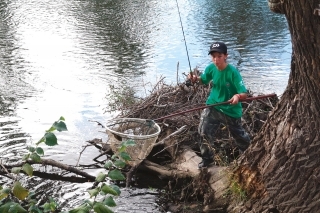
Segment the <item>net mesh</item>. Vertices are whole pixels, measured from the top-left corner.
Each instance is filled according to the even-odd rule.
[[[156,141],[161,130],[158,124],[157,124],[151,120],[142,119],[134,118],[118,118],[120,119],[115,119],[109,122],[106,128],[106,131],[108,135],[108,142],[113,152],[116,154],[122,142],[129,140],[133,140],[136,145],[127,147],[126,152],[130,155],[131,159],[128,163],[131,166],[135,166],[137,165],[148,156],[152,149]]]

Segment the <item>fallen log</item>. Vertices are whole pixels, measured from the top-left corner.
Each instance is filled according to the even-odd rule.
[[[71,182],[75,182],[80,181],[80,183],[83,182],[94,182],[96,177],[91,175],[76,168],[72,166],[60,163],[51,159],[41,159],[39,162],[28,160],[25,162],[21,162],[14,164],[7,165],[3,164],[2,165],[6,170],[11,171],[12,168],[17,167],[21,167],[26,163],[30,164],[31,165],[36,165],[36,164],[44,166],[47,165],[56,167],[62,169],[62,170],[71,172],[84,178],[85,179],[80,179],[73,176],[69,176],[57,175],[53,175],[49,173],[40,172],[34,171],[33,175],[41,177],[45,177],[48,179],[56,180],[67,180]],[[62,177],[59,179],[59,176]]]

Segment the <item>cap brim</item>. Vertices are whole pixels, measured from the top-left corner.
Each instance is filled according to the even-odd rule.
[[[212,52],[217,52],[226,54],[224,53],[226,52],[222,52],[224,51],[217,49],[213,49],[215,50],[210,50],[208,53],[209,56]]]

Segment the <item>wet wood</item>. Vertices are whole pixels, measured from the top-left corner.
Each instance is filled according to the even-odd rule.
[[[84,179],[75,178],[71,176],[72,177],[66,177],[62,175],[52,175],[52,177],[50,173],[40,172],[37,173],[35,170],[34,175],[40,174],[39,175],[39,177],[44,177],[48,179],[59,180],[63,180],[73,182],[79,181],[82,182],[94,182],[96,177],[91,175],[76,168],[76,167],[64,164],[51,159],[41,159],[39,162],[28,160],[25,162],[21,162],[14,164],[7,165],[3,164],[1,165],[9,171],[14,167],[21,167],[26,163],[30,164],[31,165],[37,165],[35,164],[42,165],[51,166],[59,168],[65,171],[68,171],[84,178]],[[60,179],[57,177],[61,177]]]

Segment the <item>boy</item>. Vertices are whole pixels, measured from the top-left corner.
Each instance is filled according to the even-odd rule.
[[[242,78],[237,68],[227,62],[227,46],[222,42],[216,42],[210,45],[209,54],[212,58],[212,63],[207,66],[203,74],[199,76],[192,75],[188,75],[188,77],[193,83],[197,82],[207,84],[212,81],[213,85],[210,92],[209,96],[206,101],[207,105],[223,102],[230,100],[230,104],[216,106],[204,109],[201,115],[198,131],[201,137],[200,148],[202,159],[198,166],[200,168],[206,167],[213,162],[213,153],[208,143],[213,143],[215,134],[221,123],[224,123],[229,129],[236,142],[236,144],[240,151],[245,151],[248,147],[250,143],[250,138],[248,134],[244,129],[241,124],[242,110],[242,106],[239,100],[247,98],[247,89],[243,83]]]

